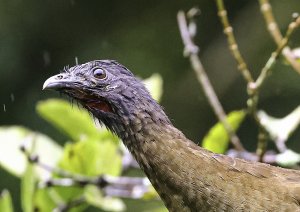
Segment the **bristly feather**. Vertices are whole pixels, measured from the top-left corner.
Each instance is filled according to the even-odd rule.
[[[71,66],[68,65],[64,66],[63,71],[63,72],[70,73],[70,67]]]

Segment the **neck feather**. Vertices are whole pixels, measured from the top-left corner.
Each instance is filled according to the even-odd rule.
[[[190,176],[190,170],[205,170],[207,166],[211,153],[207,152],[190,141],[177,129],[173,126],[161,107],[153,99],[140,99],[137,101],[131,102],[131,106],[126,106],[127,100],[123,98],[122,102],[118,102],[119,108],[115,109],[116,113],[108,118],[108,116],[102,117],[97,116],[106,126],[120,137],[129,150],[133,155],[167,206],[172,211],[181,211],[191,202],[196,205],[197,197],[184,197],[189,190],[189,186],[179,182],[185,182]],[[194,164],[193,161],[199,161]]]

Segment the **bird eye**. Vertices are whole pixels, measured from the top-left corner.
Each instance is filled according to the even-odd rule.
[[[93,70],[93,73],[94,77],[98,79],[102,79],[106,78],[106,73],[103,69],[99,68],[97,68]]]

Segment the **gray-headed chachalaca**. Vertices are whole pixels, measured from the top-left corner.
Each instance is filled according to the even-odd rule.
[[[66,72],[50,77],[44,84],[44,89],[53,89],[64,93],[75,99],[109,129],[121,138],[150,180],[168,209],[175,212],[195,211],[300,211],[300,171],[285,169],[257,162],[250,162],[210,152],[198,146],[185,137],[181,131],[174,127],[160,106],[153,100],[144,86],[127,68],[115,61],[107,60],[97,60],[69,68]]]

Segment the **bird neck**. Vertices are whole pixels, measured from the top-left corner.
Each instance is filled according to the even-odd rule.
[[[137,155],[133,152],[138,151],[139,154],[147,151],[148,145],[146,144],[153,143],[161,146],[168,145],[168,141],[175,139],[181,138],[185,138],[183,134],[179,130],[174,127],[168,119],[162,119],[159,115],[155,113],[151,114],[147,113],[139,113],[129,118],[123,119],[122,123],[122,127],[120,127],[117,133],[119,137],[123,140],[124,143],[134,155]]]
[[[197,202],[196,196],[185,196],[190,191],[191,185],[185,182],[192,177],[191,173],[201,172],[201,175],[196,177],[202,178],[203,185],[212,184],[209,178],[211,173],[215,173],[211,169],[216,169],[212,162],[212,153],[201,148],[186,138],[181,131],[175,128],[159,105],[153,99],[140,99],[136,97],[131,97],[131,107],[126,107],[126,99],[116,104],[120,108],[114,108],[115,113],[111,116],[96,116],[111,130],[119,136],[137,161],[168,208],[171,209],[171,205],[177,205],[170,211],[181,211],[189,202]],[[205,187],[201,187],[199,191],[205,190]]]
[[[117,133],[139,164],[141,168],[145,173],[165,203],[166,204],[173,204],[174,199],[171,194],[177,194],[179,199],[175,200],[181,202],[180,205],[187,201],[183,199],[184,193],[189,190],[189,185],[184,183],[189,176],[190,170],[207,170],[207,166],[210,162],[210,157],[211,153],[199,147],[185,137],[182,132],[175,128],[168,119],[163,118],[165,115],[161,108],[155,112],[138,110],[140,111],[132,114],[134,115],[122,118]],[[182,185],[177,186],[178,182]],[[197,160],[197,164],[193,162]]]

